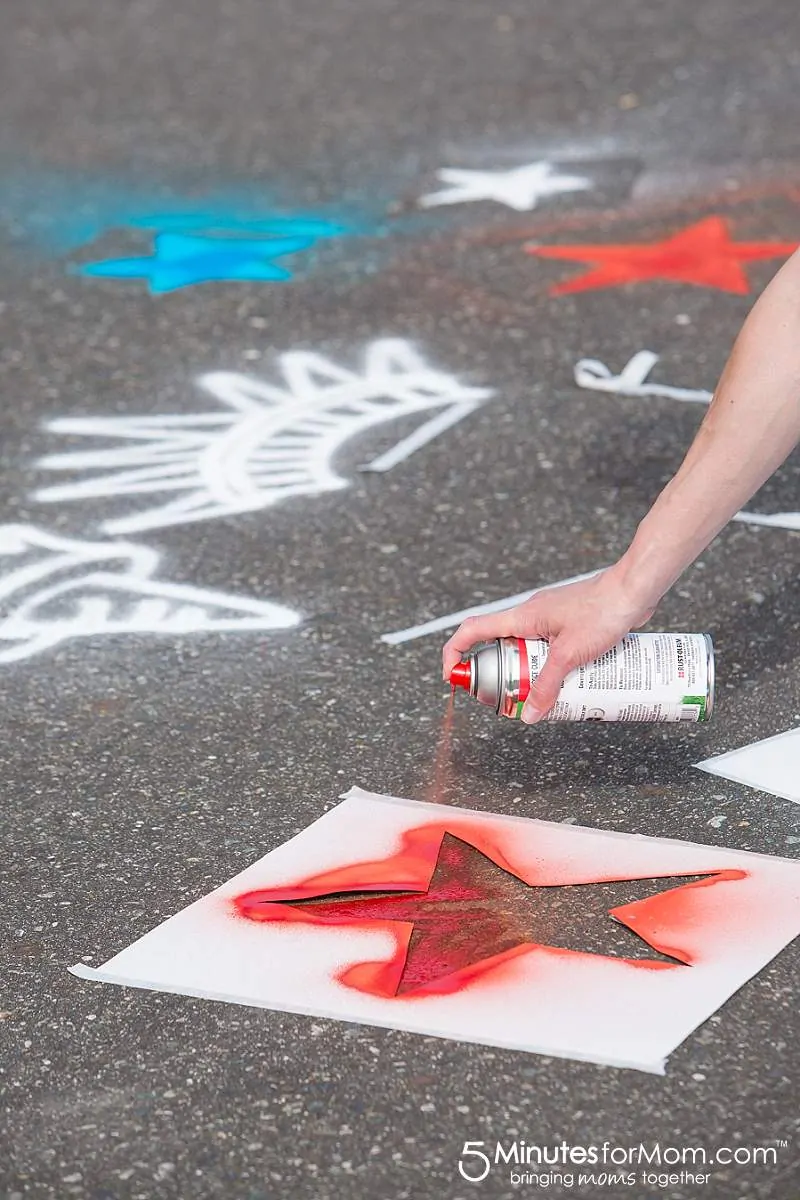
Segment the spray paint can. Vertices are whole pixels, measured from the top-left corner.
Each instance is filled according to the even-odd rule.
[[[714,649],[709,634],[665,633],[630,634],[596,660],[572,671],[564,680],[556,703],[543,720],[552,721],[704,722],[710,719],[714,701]],[[518,720],[531,686],[544,665],[549,649],[547,640],[505,637],[477,648],[451,670],[451,686],[463,688],[480,703],[494,707],[498,714]]]

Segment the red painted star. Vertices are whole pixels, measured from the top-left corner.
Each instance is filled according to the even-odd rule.
[[[333,893],[309,896],[307,887],[254,890],[235,899],[237,913],[248,920],[382,929],[394,936],[397,950],[389,961],[353,964],[340,977],[341,981],[362,991],[386,997],[456,991],[493,966],[543,945],[556,952],[594,954],[623,959],[631,966],[652,970],[675,968],[691,962],[683,951],[664,938],[670,907],[688,903],[692,890],[718,881],[726,872],[703,873],[695,882],[660,892],[654,879],[596,880],[589,884],[536,887],[527,884],[461,838],[444,831],[426,891],[411,891],[390,882],[393,872],[383,869],[381,883],[365,883],[371,872],[362,866],[364,883]],[[396,861],[394,879],[403,878],[409,860],[402,855]],[[379,865],[390,869],[391,859]]]
[[[800,243],[762,242],[736,242],[731,239],[726,219],[712,215],[659,242],[624,244],[591,245],[525,246],[527,253],[544,258],[590,263],[594,268],[549,290],[551,294],[566,294],[657,279],[663,279],[741,294],[750,292],[749,281],[741,263],[787,257]]]

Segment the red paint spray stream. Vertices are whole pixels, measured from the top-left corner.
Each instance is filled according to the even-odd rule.
[[[455,708],[455,685],[453,685],[442,720],[434,761],[433,776],[425,798],[430,803],[442,804],[447,802],[453,790],[452,753],[452,743]]]

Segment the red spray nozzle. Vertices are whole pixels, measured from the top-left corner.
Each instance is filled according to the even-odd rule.
[[[471,667],[469,661],[463,661],[456,664],[452,669],[450,675],[450,682],[453,688],[460,687],[468,691],[471,689]]]

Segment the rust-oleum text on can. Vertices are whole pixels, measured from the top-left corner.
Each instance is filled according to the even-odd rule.
[[[714,701],[714,650],[709,634],[667,633],[631,634],[594,661],[572,671],[563,682],[558,699],[543,720],[551,721],[708,722]],[[465,688],[478,702],[494,707],[499,714],[518,720],[531,687],[544,665],[549,647],[547,640],[504,637],[475,649],[451,671],[451,685]]]

